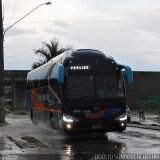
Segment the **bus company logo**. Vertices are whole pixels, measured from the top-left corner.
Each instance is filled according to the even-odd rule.
[[[74,66],[70,66],[70,70],[90,70],[92,68],[88,65],[78,65]]]

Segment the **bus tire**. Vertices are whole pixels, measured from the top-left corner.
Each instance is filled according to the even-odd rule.
[[[30,118],[33,123],[33,110],[31,108],[30,113]]]
[[[49,124],[51,128],[53,125],[53,121],[52,123],[53,119],[53,114],[54,113],[50,112],[49,117]]]
[[[120,129],[119,128],[118,133],[122,133],[124,130],[125,129]]]
[[[107,134],[107,131],[103,131],[96,133],[99,135],[103,135]]]

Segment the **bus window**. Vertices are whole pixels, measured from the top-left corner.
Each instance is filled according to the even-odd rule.
[[[51,80],[50,81],[50,86],[55,93],[56,93],[61,100],[62,96],[61,84],[56,82],[58,81],[53,79]]]
[[[121,83],[122,81],[117,82],[116,77],[115,79],[115,75],[111,75],[109,76],[95,76],[96,93],[96,96],[111,97],[116,97],[119,92],[123,95],[122,85]]]
[[[113,95],[115,92],[116,84],[114,76],[95,76],[96,91],[96,95],[99,96],[108,96],[106,97],[110,96],[109,97]]]
[[[76,98],[86,96],[88,96],[109,97],[107,98],[111,97],[124,96],[123,83],[122,83],[123,81],[119,79],[117,82],[117,78],[116,80],[115,75],[105,76],[93,76],[87,75],[89,76],[68,76],[66,86],[66,97],[69,98]]]
[[[51,87],[47,86],[43,87],[41,87],[36,89],[36,91],[38,95],[38,97],[40,101],[41,102],[47,107],[54,108],[52,107],[57,107],[60,103],[60,101],[57,95],[52,89]]]
[[[67,77],[66,92],[66,98],[76,98],[86,96],[95,96],[94,91],[94,80],[93,76],[89,76],[90,75],[86,76],[69,76]]]

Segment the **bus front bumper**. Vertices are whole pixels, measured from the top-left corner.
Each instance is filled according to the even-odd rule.
[[[118,131],[122,132],[121,131],[125,130],[126,126],[126,120],[121,121],[119,120],[115,120],[111,119],[111,120],[102,119],[100,120],[83,120],[75,122],[63,122],[63,129],[65,133],[79,133],[84,132],[82,133],[87,132],[87,133],[90,132],[94,132],[101,133]]]

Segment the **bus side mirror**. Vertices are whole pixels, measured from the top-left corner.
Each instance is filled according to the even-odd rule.
[[[60,83],[64,83],[64,66],[62,64],[58,63],[57,72],[57,81]]]
[[[123,65],[121,65],[122,69],[124,69],[127,76],[127,79],[129,84],[133,83],[134,79],[133,81],[133,74],[132,70],[129,66]]]

